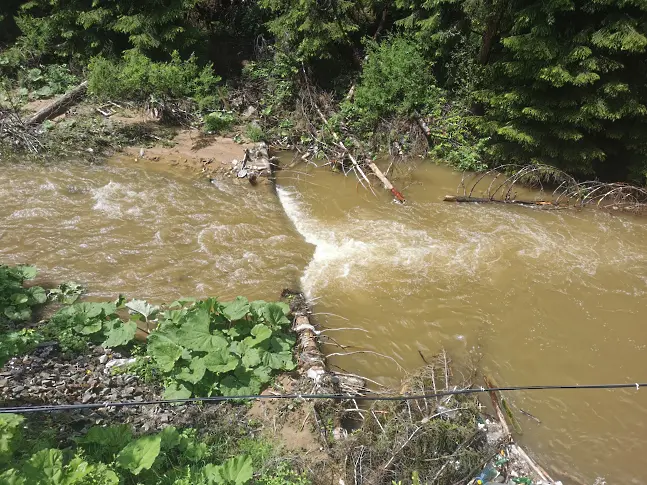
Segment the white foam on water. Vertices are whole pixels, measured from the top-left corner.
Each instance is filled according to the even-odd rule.
[[[610,242],[607,234],[602,242],[600,232],[579,230],[559,214],[553,219],[531,212],[479,208],[478,218],[473,215],[474,208],[466,208],[467,213],[457,213],[456,208],[442,223],[418,224],[418,216],[427,217],[423,210],[410,224],[405,213],[394,215],[398,221],[371,211],[350,211],[333,222],[316,220],[300,193],[292,187],[277,187],[278,196],[287,216],[307,242],[315,246],[315,251],[301,278],[302,288],[309,298],[333,285],[350,291],[377,285],[388,275],[389,281],[406,283],[407,287],[425,287],[431,281],[439,288],[449,289],[467,279],[497,282],[496,276],[516,266],[523,275],[525,259],[533,279],[589,286],[602,267],[631,272],[636,263],[645,262],[645,256],[639,248],[632,248],[624,241]],[[446,210],[443,205],[437,206],[426,206],[431,216],[436,219],[438,210]]]
[[[39,186],[38,189],[42,191],[46,191],[57,192],[57,186],[53,183],[51,181],[47,180],[47,181]]]
[[[139,217],[142,213],[142,207],[149,206],[151,202],[156,206],[155,201],[149,201],[148,198],[149,194],[128,188],[128,186],[118,182],[111,181],[102,187],[91,189],[91,195],[95,202],[93,209],[104,213],[110,217],[115,218],[119,218],[126,214],[130,216]]]
[[[49,210],[42,208],[27,208],[23,209],[17,210],[10,215],[8,219],[20,220],[36,218],[46,218],[51,215]]]
[[[426,278],[450,278],[458,272],[472,274],[478,262],[482,241],[478,238],[466,238],[465,243],[457,246],[438,240],[426,231],[412,228],[402,222],[350,216],[335,223],[323,223],[312,218],[305,203],[297,192],[283,187],[277,187],[278,196],[288,217],[307,242],[315,246],[314,254],[301,279],[302,288],[307,296],[312,298],[315,293],[330,285],[337,285],[350,290],[369,287],[382,279],[386,272],[391,280],[405,280],[409,282],[417,277]]]

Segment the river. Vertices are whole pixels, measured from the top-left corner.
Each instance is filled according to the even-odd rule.
[[[329,328],[350,327],[360,329],[335,332],[335,339],[351,348],[326,347],[328,352],[374,351],[394,358],[407,371],[422,365],[420,352],[428,357],[445,348],[456,361],[474,362],[504,385],[577,384],[645,381],[647,280],[647,219],[593,211],[543,211],[525,207],[443,203],[442,195],[455,193],[461,175],[427,162],[398,182],[409,202],[402,207],[380,190],[375,197],[351,179],[324,170],[302,169],[278,174],[278,188],[239,186],[222,181],[214,185],[192,173],[174,170],[156,162],[116,160],[103,166],[66,163],[48,166],[4,164],[0,189],[0,263],[30,262],[41,268],[40,282],[55,282],[72,279],[86,284],[91,298],[114,298],[118,292],[159,302],[190,295],[276,299],[283,288],[300,286],[314,300],[318,323]],[[539,417],[541,425],[520,415],[525,434],[520,439],[555,476],[564,471],[585,484],[602,475],[611,483],[641,483],[645,473],[647,389],[633,390],[528,391],[507,395],[512,404]],[[368,352],[332,357],[333,364],[388,384],[396,384],[403,372],[390,360]]]

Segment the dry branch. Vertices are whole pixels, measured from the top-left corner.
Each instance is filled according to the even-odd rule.
[[[459,186],[462,190],[462,194],[445,196],[444,200],[450,202],[483,203],[508,203],[527,206],[541,207],[545,209],[559,209],[574,207],[594,206],[605,209],[647,213],[647,188],[621,183],[608,183],[596,181],[577,182],[572,176],[554,167],[542,164],[534,164],[519,166],[510,164],[480,173],[474,174],[468,182],[465,172]],[[516,197],[515,191],[517,187],[538,189],[543,193],[544,183],[556,188],[543,200],[521,200]]]

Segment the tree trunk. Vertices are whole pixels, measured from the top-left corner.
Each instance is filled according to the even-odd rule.
[[[388,12],[392,2],[392,0],[389,0],[385,5],[382,11],[381,18],[379,23],[373,36],[373,40],[376,40],[383,30],[386,24],[386,21],[388,17]]]
[[[558,207],[550,201],[535,201],[513,200],[499,200],[495,199],[474,197],[466,196],[446,195],[443,200],[447,202],[468,203],[492,203],[513,204],[531,206],[541,206]]]
[[[494,42],[499,37],[501,23],[509,0],[501,0],[494,6],[495,10],[488,18],[485,31],[482,36],[482,40],[477,61],[482,65],[488,64]]]
[[[40,110],[27,120],[26,124],[31,125],[39,124],[46,120],[51,119],[64,113],[68,109],[79,102],[85,95],[87,88],[87,81],[85,81],[47,106]]]

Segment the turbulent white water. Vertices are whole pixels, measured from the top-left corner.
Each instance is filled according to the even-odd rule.
[[[159,301],[169,301],[185,295],[233,297],[240,293],[255,298],[275,299],[284,287],[294,287],[309,255],[301,253],[307,247],[287,222],[271,189],[267,187],[250,193],[246,188],[223,183],[218,187],[190,174],[170,173],[155,164],[143,165],[117,163],[102,167],[65,163],[43,167],[12,165],[3,167],[2,175],[12,182],[0,186],[0,197],[3,201],[0,220],[0,258],[7,262],[29,261],[39,266],[44,277],[53,280],[72,279],[86,283],[92,296],[113,298],[118,291]]]
[[[420,184],[407,190],[408,205],[394,206],[386,195],[377,199],[359,194],[353,181],[333,175],[319,175],[316,185],[303,178],[298,182],[283,181],[277,192],[286,215],[306,241],[316,248],[301,278],[303,288],[316,305],[322,323],[328,327],[358,327],[366,332],[347,332],[340,340],[351,349],[329,346],[329,352],[351,354],[331,358],[333,365],[396,385],[400,371],[390,361],[373,354],[356,354],[353,350],[368,350],[392,357],[408,370],[422,364],[419,352],[429,356],[445,347],[457,360],[475,360],[500,382],[508,385],[572,383],[631,382],[644,378],[642,371],[647,330],[642,322],[647,300],[647,227],[642,220],[596,212],[549,212],[527,208],[443,203],[443,195],[453,191],[459,178],[439,170],[422,171]],[[586,394],[544,393],[519,393],[507,398],[541,418],[543,425],[523,421],[529,448],[540,455],[540,460],[587,482],[599,475],[614,476],[623,482],[636,483],[638,452],[611,452],[610,446],[626,450],[622,442],[638,440],[647,429],[641,418],[647,411],[647,395],[595,393]],[[443,187],[444,177],[450,179],[449,189]]]

